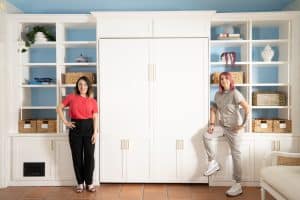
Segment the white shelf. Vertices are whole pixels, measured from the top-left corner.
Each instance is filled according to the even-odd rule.
[[[286,39],[273,39],[269,40],[252,40],[252,42],[254,45],[257,44],[270,44],[268,43],[272,44],[283,43],[288,43],[288,40]]]
[[[54,88],[58,86],[55,84],[43,84],[37,85],[39,84],[33,85],[28,84],[24,85],[21,85],[21,87],[26,88]]]
[[[51,41],[47,42],[37,42],[31,45],[30,48],[56,48],[56,41]]]
[[[215,46],[222,46],[229,47],[240,46],[245,45],[249,43],[249,40],[211,40],[210,43],[212,47]]]
[[[59,87],[75,87],[75,84],[63,84]],[[97,87],[97,84],[92,84],[93,87]]]
[[[251,105],[252,109],[288,109],[291,107],[287,106],[252,106]]]
[[[63,42],[63,45],[66,47],[76,47],[74,48],[79,47],[95,47],[96,49],[96,41],[67,41]]]
[[[74,63],[63,63],[62,65],[67,67],[68,66],[95,66],[98,64],[95,62],[78,62]]]
[[[273,86],[288,86],[288,84],[284,83],[260,83],[256,84],[250,84],[255,87],[258,86],[256,87],[270,86],[270,87]]]
[[[244,87],[251,86],[250,84],[233,84],[236,86],[240,87]],[[219,84],[209,84],[213,87],[219,87]]]
[[[227,65],[231,66],[240,65],[248,65],[251,63],[246,61],[242,61],[240,62],[235,62],[235,64],[234,65],[230,64],[226,64],[225,62],[210,62],[210,64],[215,66],[216,65]]]
[[[56,67],[56,63],[27,63],[23,64],[23,66],[30,67]]]
[[[66,137],[69,135],[64,133],[60,133],[54,132],[56,133],[10,133],[9,136],[12,137],[35,137],[33,136],[42,137]]]
[[[48,109],[56,109],[56,107],[54,106],[21,106],[21,109],[35,109],[39,110]]]
[[[261,65],[265,66],[266,64],[266,66],[273,65],[284,65],[289,63],[285,61],[277,61],[265,62],[261,61],[263,62],[252,62],[252,65]]]

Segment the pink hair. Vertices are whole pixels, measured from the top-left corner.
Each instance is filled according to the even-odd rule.
[[[230,82],[230,90],[234,90],[235,88],[234,81],[230,72],[222,72],[219,76],[219,91],[223,93],[224,91],[224,89],[222,85],[221,84],[221,76],[225,76]]]

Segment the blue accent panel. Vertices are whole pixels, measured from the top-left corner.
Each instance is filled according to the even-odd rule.
[[[263,59],[261,55],[261,53],[264,49],[266,47],[253,47],[252,53],[253,55],[252,60],[255,61],[263,61]],[[271,46],[271,47],[274,51],[274,58],[273,56],[272,61],[278,61],[279,57],[279,48],[276,46]]]
[[[32,106],[55,106],[57,105],[56,100],[56,88],[31,88],[31,94]]]
[[[88,57],[88,61],[91,62],[96,62],[96,48],[67,48],[66,51],[66,58],[65,62],[75,62],[75,59],[80,56],[81,53],[84,56]]]
[[[96,29],[67,29],[66,34],[66,41],[96,41]]]
[[[236,61],[241,61],[241,47],[214,47],[212,48],[211,49],[211,60],[212,62],[216,62],[221,61],[221,58],[220,57],[223,52],[236,52]]]
[[[96,73],[96,67],[90,66],[81,66],[83,67],[77,66],[73,66],[75,67],[67,67],[66,72],[89,72]]]
[[[210,89],[210,99],[213,103],[214,101],[214,97],[217,91],[218,92],[219,91],[219,87],[217,86],[211,86]]]
[[[30,68],[30,80],[33,81],[35,77],[36,78],[51,78],[56,81],[56,69],[53,67],[43,67],[39,68],[33,67],[35,68]]]
[[[257,40],[272,39],[279,39],[279,31],[278,27],[254,27],[252,30],[252,34],[253,40]]]
[[[57,117],[56,110],[54,109],[48,109],[44,110],[26,110],[22,112],[27,112],[30,117],[27,119],[40,119],[38,120],[45,119],[57,119]]]
[[[279,88],[281,87],[273,86],[268,87],[270,86],[264,86],[262,87],[252,87],[252,91],[254,92],[259,91],[269,91],[274,92],[279,91]]]
[[[30,62],[35,63],[35,62],[39,62],[43,63],[44,62],[55,63],[56,61],[56,49],[54,48],[30,48]]]
[[[252,82],[255,83],[277,83],[278,81],[278,67],[276,66],[272,66],[274,67],[253,67],[252,76]]]
[[[216,10],[219,12],[227,12],[250,11],[268,11],[281,10],[289,3],[294,0],[253,0],[249,1],[241,0],[225,0],[227,1],[213,0],[208,1],[206,0],[155,0],[151,1],[143,0],[112,0],[108,1],[102,0],[94,1],[96,0],[84,0],[86,1],[75,0],[71,1],[67,0],[53,0],[49,1],[31,0],[23,1],[25,0],[7,0],[26,13],[88,13],[92,11],[135,11],[133,10],[142,11],[175,10]]]
[[[224,26],[220,26],[222,25],[218,26],[212,27],[211,32],[211,39],[213,40],[217,40],[218,36],[220,33],[224,33]],[[236,26],[233,26],[234,32],[234,33],[238,33],[242,35],[240,35],[241,39],[246,39],[244,35],[241,32],[241,31],[240,27]]]
[[[269,118],[267,119],[277,118],[279,117],[278,110],[279,109],[252,109],[252,117],[253,119],[258,118]]]

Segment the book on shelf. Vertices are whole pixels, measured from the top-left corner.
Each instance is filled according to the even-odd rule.
[[[237,39],[241,39],[240,35],[241,34],[237,33],[232,34],[234,33],[231,34],[225,33],[221,33],[219,34],[217,39],[222,40],[228,40],[232,39],[233,40]]]

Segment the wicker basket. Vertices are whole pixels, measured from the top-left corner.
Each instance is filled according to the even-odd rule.
[[[37,132],[40,133],[56,133],[56,120],[37,120]]]
[[[278,165],[293,166],[300,166],[300,158],[294,158],[290,157],[278,156],[277,159],[277,163]]]
[[[277,119],[273,120],[273,132],[282,133],[287,133],[291,132],[291,120],[281,119]]]
[[[267,133],[271,133],[273,130],[273,120],[271,119],[254,119],[252,123],[252,126],[253,132]]]
[[[235,84],[243,84],[244,82],[244,72],[230,72],[230,74],[231,74]],[[220,72],[215,72],[211,74],[211,83],[216,84],[220,83],[219,82],[219,80]]]
[[[62,83],[67,84],[75,84],[80,77],[85,76],[92,82],[90,83],[96,83],[96,77],[95,73],[87,72],[67,72],[69,73],[62,74]]]
[[[22,133],[35,133],[37,129],[37,124],[36,120],[19,120],[19,124],[18,122],[19,128],[19,132]]]
[[[252,100],[252,104],[255,106],[285,106],[286,104],[286,98],[284,93],[278,92],[253,92]]]

